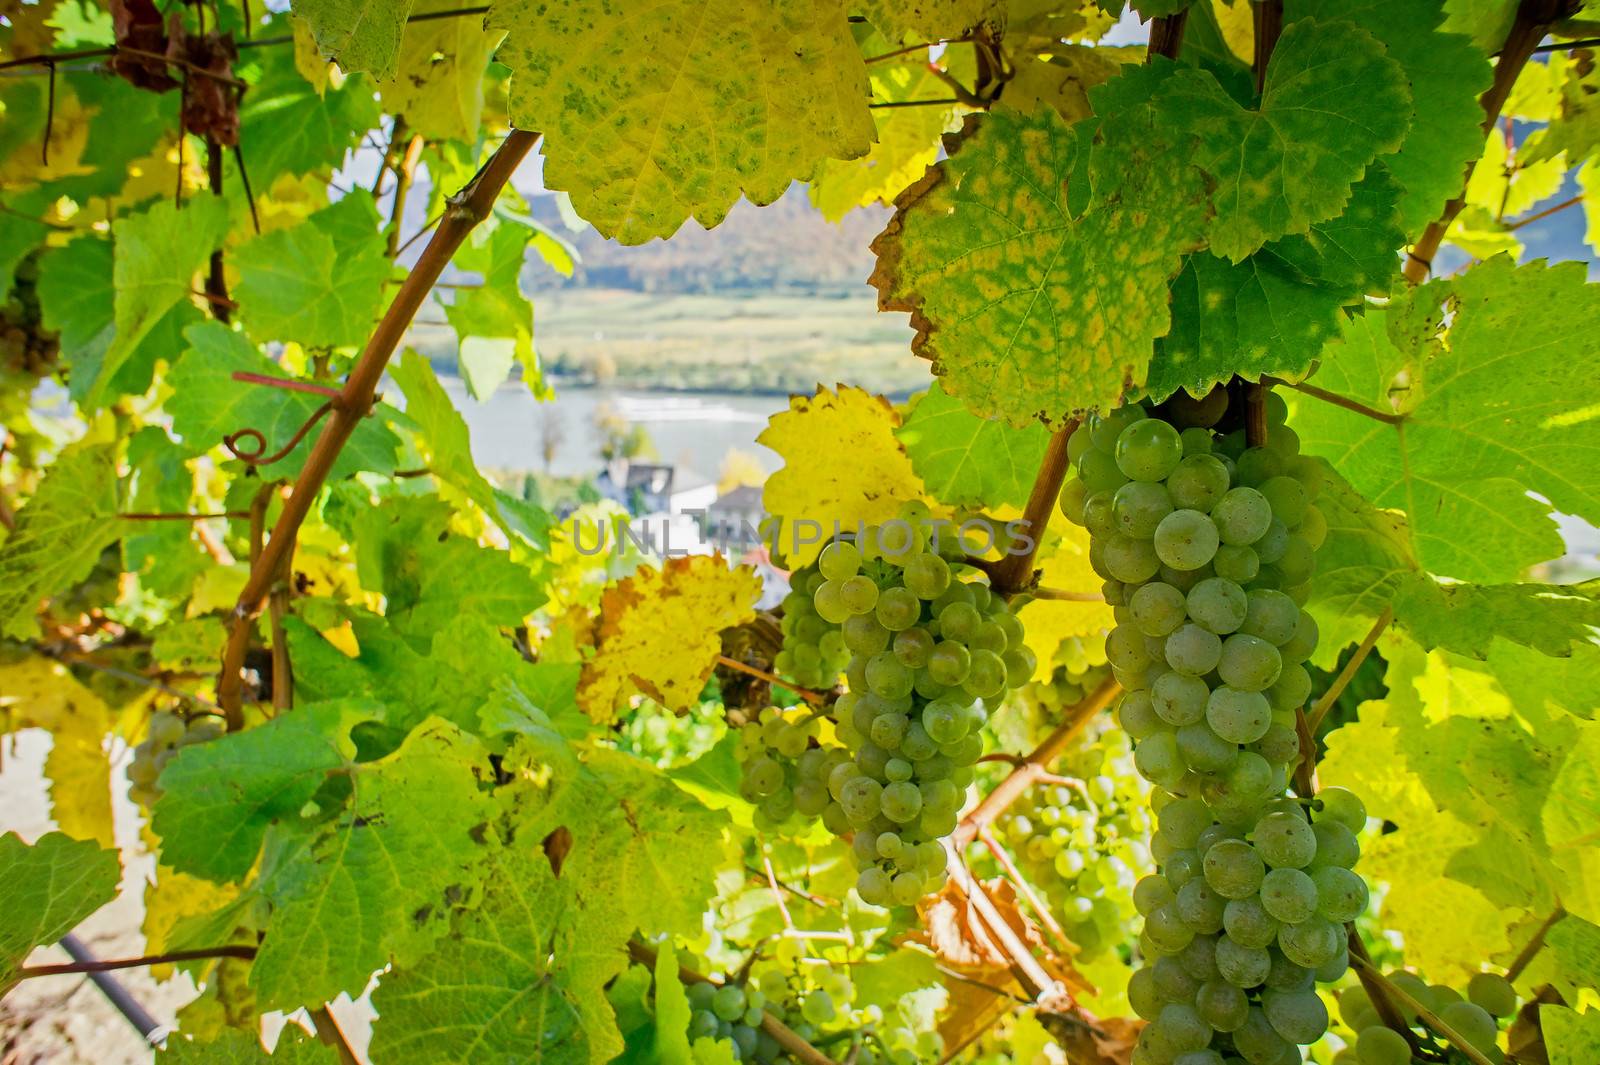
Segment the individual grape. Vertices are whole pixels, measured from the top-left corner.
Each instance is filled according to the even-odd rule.
[[[1310,864],[1317,851],[1317,840],[1311,825],[1297,814],[1279,811],[1268,813],[1256,823],[1253,834],[1255,847],[1267,864],[1274,868],[1302,868]]]
[[[1209,513],[1229,488],[1229,472],[1222,461],[1207,453],[1186,456],[1177,465],[1167,480],[1166,486],[1175,507]]]
[[[1135,752],[1135,764],[1140,774],[1152,783],[1167,787],[1174,785],[1187,773],[1187,767],[1178,751],[1176,739],[1173,733],[1163,731],[1154,733],[1140,742]]]
[[[1329,1018],[1326,1006],[1314,990],[1287,992],[1269,991],[1263,995],[1263,1008],[1269,1022],[1278,1034],[1291,1043],[1310,1044],[1321,1038],[1328,1028]]]
[[[920,814],[922,805],[922,796],[919,788],[908,780],[889,784],[883,788],[880,801],[882,813],[892,821],[901,824],[906,824],[914,820]]]
[[[1156,532],[1156,547],[1148,540],[1134,538],[1118,532],[1104,542],[1104,559],[1106,568],[1110,576],[1126,583],[1138,583],[1148,580],[1157,573],[1163,560],[1158,554],[1158,546],[1161,541],[1161,526]],[[1162,520],[1163,527],[1181,512],[1175,512]]]
[[[1493,973],[1481,972],[1473,975],[1468,983],[1467,991],[1468,999],[1494,1017],[1510,1017],[1516,1012],[1518,997],[1511,983],[1504,977]]]
[[[736,984],[727,984],[716,989],[711,999],[710,1010],[720,1020],[731,1022],[742,1017],[746,1009],[745,995],[742,987]]]
[[[1185,619],[1186,603],[1185,595],[1172,585],[1160,582],[1153,582],[1140,587],[1133,593],[1128,605],[1135,624],[1145,635],[1158,637],[1167,635],[1176,629]]]
[[[1228,544],[1221,544],[1217,549],[1212,563],[1217,576],[1233,581],[1241,586],[1256,578],[1260,570],[1259,558],[1250,546]]]
[[[1226,982],[1234,986],[1247,989],[1257,987],[1264,982],[1270,970],[1271,958],[1267,949],[1247,947],[1238,943],[1227,935],[1218,940],[1216,950],[1216,961],[1219,973]]]
[[[908,631],[919,619],[921,608],[921,600],[908,587],[895,586],[884,589],[879,595],[876,606],[876,620],[886,629],[892,632]]]
[[[1367,812],[1361,800],[1350,790],[1337,786],[1321,788],[1317,794],[1318,806],[1314,815],[1315,821],[1330,821],[1342,824],[1353,832],[1365,827]]]
[[[1295,634],[1279,650],[1284,662],[1300,663],[1309,659],[1317,644],[1319,635],[1317,624],[1310,614],[1302,610],[1297,621]]]
[[[1262,639],[1276,646],[1284,644],[1294,635],[1300,612],[1298,606],[1283,592],[1271,589],[1252,589],[1248,594],[1248,610],[1239,627],[1239,631]]]
[[[842,582],[825,581],[815,592],[813,601],[817,615],[830,624],[840,624],[852,614],[842,595]]]
[[[1212,934],[1222,930],[1224,923],[1224,911],[1227,901],[1213,891],[1203,879],[1194,879],[1185,884],[1177,893],[1173,907],[1186,925],[1195,932],[1202,935]]]
[[[1214,1029],[1225,1032],[1235,1031],[1244,1024],[1249,1012],[1249,1001],[1244,991],[1221,978],[1219,973],[1219,979],[1205,981],[1195,993],[1194,1005],[1201,1018]]]
[[[1178,464],[1183,455],[1183,443],[1178,430],[1160,419],[1146,418],[1129,424],[1118,436],[1115,448],[1115,458],[1120,471],[1132,480],[1142,482],[1156,482],[1164,480]]]
[[[1148,667],[1152,660],[1144,635],[1130,625],[1119,625],[1108,634],[1106,641],[1106,654],[1111,667],[1126,672],[1138,672]]]
[[[1250,545],[1261,539],[1272,520],[1271,508],[1266,498],[1253,488],[1241,486],[1229,489],[1210,511],[1220,542],[1229,544]],[[1261,561],[1269,561],[1264,556]]]
[[[1252,743],[1264,736],[1272,724],[1271,709],[1267,699],[1258,692],[1237,690],[1225,684],[1210,691],[1204,710],[1205,720],[1214,733],[1225,741],[1238,744]]]
[[[824,547],[818,557],[817,568],[828,581],[843,582],[856,575],[859,571],[861,559],[859,551],[853,543],[841,540],[834,540]]]
[[[1095,448],[1108,454],[1114,452],[1121,434],[1128,426],[1149,416],[1143,408],[1136,404],[1129,404],[1106,413],[1091,416],[1091,438]]]
[[[1134,887],[1132,897],[1138,913],[1144,916],[1174,901],[1175,894],[1170,884],[1164,876],[1156,874],[1141,878]]]
[[[1246,619],[1249,599],[1243,589],[1232,581],[1213,576],[1199,582],[1187,593],[1186,606],[1189,617],[1206,629],[1220,635],[1227,635],[1237,630]]]
[[[910,669],[921,669],[929,665],[935,646],[935,640],[925,628],[915,627],[896,633],[893,638],[893,652],[896,658]]]
[[[1311,864],[1313,868],[1332,865],[1351,869],[1359,859],[1360,853],[1359,842],[1349,828],[1339,822],[1325,820],[1314,823],[1312,828],[1317,841],[1317,850]]]
[[[952,577],[949,564],[937,554],[925,552],[913,557],[903,571],[905,587],[921,600],[934,600],[946,592],[951,585]]]
[[[1222,642],[1218,635],[1191,622],[1181,626],[1168,637],[1164,652],[1167,664],[1173,669],[1181,673],[1196,677],[1202,677],[1218,667],[1222,649]]]
[[[1277,680],[1265,692],[1274,710],[1290,711],[1304,706],[1311,692],[1312,683],[1309,673],[1300,664],[1291,662],[1284,665]]]
[[[1361,1065],[1408,1065],[1412,1062],[1411,1049],[1404,1036],[1381,1024],[1376,1024],[1363,1029],[1357,1037],[1356,1048],[1357,1059]]]
[[[1102,491],[1089,494],[1084,501],[1082,523],[1093,537],[1103,539],[1110,536],[1119,530],[1115,514],[1114,492]],[[1082,483],[1075,480],[1069,483]]]
[[[1366,884],[1362,877],[1350,870],[1339,866],[1328,866],[1317,869],[1311,875],[1318,894],[1318,913],[1326,919],[1341,924],[1353,921],[1365,911],[1369,894]]]
[[[1314,916],[1300,923],[1285,925],[1279,930],[1278,947],[1289,960],[1309,968],[1316,968],[1334,957],[1345,943],[1341,927],[1319,916]]]
[[[1151,539],[1164,518],[1173,512],[1173,502],[1163,485],[1133,480],[1117,490],[1113,498],[1113,513],[1117,527],[1125,535],[1138,539]]]
[[[854,615],[846,620],[842,627],[843,639],[846,647],[854,654],[871,657],[888,648],[891,635],[888,629],[883,626],[873,614],[862,612]]]
[[[1289,536],[1286,526],[1274,517],[1268,524],[1267,528],[1253,544],[1259,560],[1265,566],[1273,565],[1280,561],[1287,549]]]
[[[1290,868],[1277,868],[1268,872],[1263,879],[1260,894],[1262,904],[1268,913],[1282,923],[1301,923],[1316,913],[1319,901],[1318,889],[1311,876],[1302,870]]]
[[[1159,562],[1179,570],[1195,570],[1211,562],[1219,546],[1220,531],[1212,518],[1196,509],[1177,509],[1163,517],[1154,530],[1152,553]],[[1127,578],[1113,573],[1123,580],[1145,580],[1148,576]]]
[[[1179,727],[1176,733],[1178,748],[1183,759],[1190,768],[1202,773],[1224,773],[1236,760],[1240,751],[1237,744],[1226,741],[1217,735],[1204,721]]]
[[[1240,840],[1224,840],[1214,845],[1206,852],[1203,863],[1206,882],[1220,895],[1229,899],[1239,899],[1254,894],[1259,888],[1265,873],[1265,866],[1261,858],[1249,844]]]
[[[1087,490],[1092,493],[1102,491],[1114,491],[1129,480],[1121,471],[1116,462],[1114,456],[1106,451],[1095,448],[1085,453],[1075,467],[1078,478],[1083,481]]]
[[[1204,682],[1197,677],[1173,671],[1162,674],[1149,691],[1155,713],[1164,721],[1173,726],[1189,725],[1198,722],[1206,715],[1208,690]]]
[[[1268,688],[1280,677],[1282,661],[1278,651],[1272,644],[1258,637],[1236,632],[1223,641],[1216,668],[1225,684],[1245,691],[1258,692]]]
[[[1255,949],[1267,948],[1275,941],[1281,924],[1265,910],[1257,896],[1253,895],[1228,901],[1223,912],[1223,925],[1229,938],[1240,946]]]
[[[1452,1001],[1436,1011],[1440,1019],[1448,1025],[1475,1047],[1485,1051],[1495,1046],[1499,1027],[1489,1012],[1471,1001]]]
[[[1159,951],[1166,954],[1174,954],[1186,947],[1196,934],[1178,911],[1175,902],[1152,912],[1146,918],[1144,934]]]
[[[1154,1020],[1165,1003],[1165,999],[1156,987],[1153,969],[1145,968],[1134,972],[1128,982],[1127,991],[1128,1000],[1136,1015],[1147,1021]]]

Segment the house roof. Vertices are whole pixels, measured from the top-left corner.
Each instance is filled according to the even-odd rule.
[[[714,509],[721,509],[742,511],[763,510],[763,488],[754,486],[740,486],[720,496],[710,505]]]

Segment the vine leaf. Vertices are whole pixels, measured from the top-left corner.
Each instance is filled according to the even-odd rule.
[[[918,178],[938,158],[941,135],[948,131],[957,113],[954,105],[879,108],[872,112],[876,133],[870,152],[858,159],[822,161],[810,178],[808,187],[811,201],[829,221],[837,221],[854,208],[878,202],[887,203]],[[948,98],[950,90],[935,71],[926,48],[868,66],[872,96],[878,103]],[[871,34],[860,45],[864,55],[888,54],[894,46],[880,34]]]
[[[66,449],[48,468],[35,494],[18,512],[16,529],[0,544],[0,635],[27,640],[40,632],[36,616],[41,600],[54,595],[90,575],[103,550],[118,539],[122,524],[117,517],[119,476],[115,444],[78,443]]]
[[[105,847],[115,847],[110,765],[102,745],[113,724],[113,711],[99,696],[76,680],[64,665],[40,656],[31,656],[0,667],[0,732],[12,732],[26,727],[50,730],[53,743],[44,764],[44,774],[50,783],[51,817],[62,831],[73,838],[91,840]]]
[[[521,292],[519,281],[527,246],[536,232],[523,224],[502,220],[486,232],[477,229],[452,260],[456,267],[481,273],[483,287],[459,290],[454,301],[445,308],[446,317],[458,336],[460,370],[473,397],[481,401],[488,399],[509,375],[513,363],[522,366],[524,382],[535,395],[545,392],[539,363],[532,341],[534,306]]]
[[[1154,339],[1169,329],[1167,282],[1180,270],[1182,254],[1198,248],[1208,208],[1204,178],[1177,151],[1185,138],[1155,123],[1149,108],[1127,107],[1117,120],[1068,126],[1051,108],[1026,116],[1002,107],[981,118],[972,116],[948,158],[899,198],[896,216],[873,244],[879,263],[870,281],[879,289],[881,309],[912,311],[915,352],[930,359],[946,390],[980,417],[1000,416],[1017,427],[1037,419],[1054,426],[1084,408],[1115,405],[1130,386],[1144,380]]]
[[[1158,341],[1145,387],[1158,400],[1182,388],[1198,396],[1236,374],[1252,381],[1267,373],[1289,378],[1303,377],[1328,343],[1339,336],[1348,308],[1361,305],[1365,296],[1385,296],[1399,270],[1395,250],[1405,241],[1397,206],[1401,189],[1382,167],[1375,164],[1352,189],[1350,201],[1339,216],[1312,225],[1306,234],[1279,238],[1235,264],[1208,252],[1193,253],[1172,285],[1172,330]]]
[[[1488,56],[1466,36],[1442,31],[1443,5],[1434,0],[1287,0],[1283,15],[1290,23],[1306,15],[1325,22],[1344,18],[1360,26],[1384,45],[1389,56],[1405,70],[1416,111],[1400,149],[1381,158],[1406,191],[1399,204],[1405,235],[1415,236],[1440,215],[1447,201],[1461,192],[1461,175],[1483,150],[1483,111],[1477,100],[1493,79]]]
[[[224,1029],[209,1038],[195,1038],[176,1032],[169,1035],[165,1046],[154,1058],[159,1065],[336,1065],[340,1060],[334,1048],[323,1044],[292,1022],[284,1027],[271,1054],[266,1053],[256,1032]]]
[[[979,418],[968,411],[960,401],[952,398],[935,382],[923,395],[913,399],[909,414],[895,433],[927,491],[938,500],[953,507],[996,508],[1006,504],[1021,507],[1026,501],[1050,438],[1048,431],[1037,425],[1015,428],[999,420]]]
[[[382,708],[376,704],[330,703],[304,706],[253,729],[182,749],[162,773],[160,784],[164,794],[154,808],[152,828],[162,839],[161,858],[172,869],[217,881],[238,881],[254,867],[268,829],[277,821],[294,822],[330,773],[349,765],[356,755],[348,733],[358,722],[382,717]]]
[[[41,836],[32,847],[12,832],[0,835],[0,936],[0,994],[16,984],[16,970],[35,947],[56,942],[97,909],[114,899],[121,873],[116,852],[89,841],[76,840],[56,831]]]
[[[601,1065],[624,1049],[604,987],[628,965],[625,945],[630,931],[608,920],[609,910],[596,904],[603,895],[585,896],[567,877],[557,878],[534,839],[493,851],[486,859],[486,883],[481,904],[456,916],[453,929],[418,965],[399,965],[383,978],[372,999],[384,1022],[374,1027],[372,1053],[376,1060],[449,1061],[469,1051],[474,1059],[547,1065]]]
[[[174,390],[166,405],[174,432],[180,439],[175,450],[182,456],[198,456],[218,447],[226,436],[246,427],[258,429],[273,450],[294,435],[322,403],[315,395],[240,383],[231,375],[241,372],[281,378],[284,368],[266,357],[241,333],[215,322],[200,322],[184,331],[186,346],[169,371],[165,382]],[[340,479],[362,470],[385,474],[394,472],[401,439],[379,418],[362,419],[336,460],[330,477]],[[312,434],[282,459],[260,469],[264,477],[289,477],[300,468],[315,440]]]
[[[497,59],[513,69],[509,107],[513,126],[544,131],[545,186],[569,192],[578,215],[627,245],[671,235],[691,216],[707,227],[718,224],[742,193],[756,205],[774,202],[794,180],[807,178],[824,158],[850,159],[868,153],[875,132],[868,105],[867,74],[840,0],[806,0],[753,7],[738,0],[671,0],[645,8],[596,0],[551,4],[526,0],[496,0],[486,18],[489,29],[508,31]]]
[[[406,417],[417,425],[431,473],[480,507],[491,519],[498,520],[500,511],[493,488],[471,457],[469,429],[436,376],[430,362],[409,347],[389,370],[406,399]]]
[[[380,125],[381,109],[371,84],[364,76],[345,79],[342,87],[312,85],[297,68],[294,49],[268,48],[256,50],[250,59],[261,66],[260,74],[240,105],[241,144],[246,146],[249,176],[256,189],[269,189],[280,175],[304,175],[341,165],[346,152],[360,143],[368,131]],[[290,31],[286,20],[277,20],[265,33]],[[237,171],[224,178],[228,188],[241,188]]]
[[[1404,71],[1373,36],[1349,23],[1301,20],[1287,26],[1272,53],[1258,109],[1241,108],[1209,72],[1161,61],[1151,68],[1155,86],[1154,103],[1165,122],[1199,137],[1193,161],[1216,181],[1215,212],[1207,233],[1211,251],[1237,264],[1265,243],[1284,236],[1306,233],[1312,224],[1338,215],[1371,161],[1398,149],[1411,119],[1411,98]]]
[[[1550,508],[1600,521],[1600,498],[1590,475],[1600,457],[1600,424],[1585,415],[1589,397],[1600,384],[1600,299],[1585,279],[1582,263],[1519,266],[1498,256],[1453,279],[1427,284],[1399,307],[1371,312],[1347,325],[1344,343],[1319,371],[1318,384],[1354,401],[1404,417],[1399,426],[1388,426],[1331,404],[1308,401],[1299,404],[1296,425],[1306,451],[1328,458],[1361,494],[1380,507],[1406,511],[1416,558],[1430,572],[1463,580],[1498,582],[1514,579],[1529,565],[1557,556],[1565,549],[1550,514]],[[1446,310],[1453,319],[1447,334],[1440,331]],[[1551,503],[1536,501],[1527,493],[1536,491]]]
[[[595,654],[583,666],[578,692],[579,705],[597,722],[613,721],[618,707],[635,693],[644,693],[673,711],[684,712],[694,706],[716,662],[722,630],[750,621],[761,587],[760,578],[750,568],[730,568],[720,555],[697,555],[665,559],[659,568],[647,564],[606,591],[602,596]]]
[[[414,5],[414,0],[295,0],[292,11],[308,24],[321,51],[331,56],[347,71],[367,71],[379,78],[391,78],[398,72],[402,38],[406,32],[406,23]]]
[[[379,310],[390,267],[378,229],[378,217],[369,194],[363,190],[309,216],[304,224],[268,232],[241,245],[231,257],[241,276],[233,292],[244,312],[252,335],[259,340],[294,340],[305,346],[360,345],[370,333]]]
[[[114,255],[114,334],[81,403],[88,409],[97,409],[107,399],[110,383],[144,340],[173,307],[190,298],[194,277],[211,252],[220,246],[228,230],[227,201],[217,197],[197,197],[181,209],[166,201],[156,203],[142,212],[123,216],[112,224]]]
[[[392,77],[379,79],[378,87],[386,113],[404,116],[410,129],[429,138],[472,143],[480,129],[484,102],[484,76],[488,61],[501,40],[501,34],[484,32],[481,20],[451,17],[406,25]],[[416,13],[443,12],[457,7],[456,0],[418,0]]]
[[[903,503],[923,497],[923,484],[897,436],[900,418],[887,401],[855,387],[840,386],[836,392],[820,387],[814,396],[791,396],[788,410],[773,414],[756,440],[786,460],[784,466],[769,477],[763,489],[764,510],[782,523],[772,534],[775,551],[796,567],[813,560],[836,528],[848,531],[894,518]]]
[[[1539,1007],[1538,1016],[1550,1065],[1582,1065],[1586,1062],[1600,1060],[1600,1010],[1591,1007],[1581,1012],[1562,1005],[1544,1004]]]
[[[273,918],[251,970],[251,981],[264,1009],[320,1004],[344,992],[359,994],[373,971],[386,964],[409,965],[428,955],[438,937],[447,931],[452,907],[476,899],[496,842],[484,830],[492,811],[479,779],[491,772],[485,751],[473,736],[440,719],[430,719],[414,730],[394,752],[378,760],[349,767],[350,802],[322,825],[275,825],[266,844],[272,857],[259,888],[273,906]]]
[[[958,37],[981,22],[994,20],[1004,13],[1006,0],[861,0],[856,6],[889,41],[898,43],[910,39],[928,41]]]

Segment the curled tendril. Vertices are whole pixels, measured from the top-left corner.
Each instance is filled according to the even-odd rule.
[[[267,466],[279,461],[292,452],[316,424],[334,408],[334,400],[329,400],[320,405],[298,429],[284,446],[270,455],[265,454],[267,443],[265,436],[258,428],[246,427],[225,436],[222,442],[236,458],[250,466]],[[253,445],[246,444],[253,441]]]

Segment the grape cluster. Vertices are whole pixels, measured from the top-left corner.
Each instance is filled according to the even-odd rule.
[[[1470,978],[1465,995],[1443,984],[1430,985],[1417,975],[1404,970],[1385,973],[1389,981],[1441,1020],[1493,1063],[1503,1062],[1506,1056],[1497,1043],[1501,1025],[1516,1015],[1519,996],[1505,976],[1481,971]],[[1466,1062],[1467,1058],[1422,1025],[1415,1009],[1397,1001],[1393,1003],[1411,1029],[1414,1043],[1428,1052],[1427,1058],[1415,1058],[1405,1036],[1385,1026],[1363,987],[1356,985],[1339,994],[1340,1019],[1356,1035],[1354,1042],[1334,1057],[1334,1065],[1410,1065],[1414,1060]]]
[[[870,905],[908,905],[942,885],[947,875],[942,839],[954,830],[983,745],[980,733],[992,705],[1032,678],[1037,663],[1023,642],[1024,629],[1003,599],[982,582],[959,579],[945,553],[959,556],[960,544],[926,523],[926,510],[909,505],[898,524],[868,531],[861,546],[838,539],[822,550],[818,566],[825,579],[813,597],[818,615],[839,626],[852,657],[846,669],[848,690],[834,706],[838,737],[851,754],[844,761],[825,755],[818,762],[831,801],[822,810],[823,823],[837,835],[853,834],[852,849],[859,870],[857,892]]]
[[[201,716],[188,720],[172,712],[158,711],[151,716],[145,739],[134,748],[134,757],[127,770],[131,785],[129,793],[131,798],[149,809],[163,794],[156,783],[163,769],[180,748],[218,738],[226,732],[225,724],[214,716]]]
[[[1088,641],[1081,637],[1071,637],[1061,641],[1055,657],[1055,665],[1048,680],[1030,682],[1022,689],[1021,696],[1039,709],[1041,719],[1050,722],[1058,721],[1064,711],[1078,704],[1104,682],[1112,674],[1104,651],[1104,640]]]
[[[756,824],[763,829],[776,829],[802,818],[815,818],[827,805],[826,789],[816,782],[821,763],[829,754],[815,744],[821,728],[821,717],[806,708],[783,709],[768,706],[759,713],[757,721],[740,729],[734,757],[741,763],[741,795],[757,807]],[[837,757],[844,759],[842,750]]]
[[[1091,960],[1120,945],[1135,914],[1132,893],[1136,882],[1152,865],[1146,840],[1152,826],[1148,808],[1149,788],[1133,770],[1131,740],[1117,728],[1108,728],[1064,756],[1060,766],[1063,776],[1081,782],[1077,787],[1061,784],[1033,788],[1011,807],[998,826],[1028,883],[1043,891],[1053,911],[1062,916],[1064,929],[1084,960]]]
[[[1319,484],[1315,465],[1301,457],[1281,399],[1268,396],[1266,446],[1248,447],[1244,428],[1214,431],[1227,412],[1226,393],[1221,401],[1184,405],[1186,428],[1132,405],[1086,421],[1068,442],[1076,474],[1063,488],[1062,510],[1091,533],[1090,557],[1118,623],[1107,638],[1107,658],[1125,691],[1118,708],[1118,723],[1136,740],[1135,765],[1158,789],[1151,798],[1160,826],[1150,845],[1161,871],[1140,881],[1133,898],[1145,920],[1140,953],[1153,962],[1135,973],[1128,990],[1134,1010],[1152,1023],[1141,1034],[1134,1065],[1287,1065],[1326,1031],[1329,1017],[1314,985],[1341,977],[1348,965],[1344,925],[1366,909],[1368,887],[1353,870],[1366,813],[1358,798],[1344,789],[1325,789],[1311,806],[1285,796],[1290,768],[1300,754],[1294,716],[1312,690],[1304,664],[1316,646],[1318,628],[1303,606],[1326,525],[1314,502]]]
[[[782,632],[784,637],[783,647],[775,657],[774,668],[780,675],[791,678],[802,687],[817,689],[832,688],[851,657],[839,628],[819,615],[814,604],[816,593],[826,580],[814,563],[795,570],[790,577],[790,591],[783,600]]]
[[[21,259],[16,268],[14,282],[0,309],[0,367],[30,377],[39,377],[51,372],[57,360],[59,344],[57,334],[43,328],[40,307],[36,290],[38,251]]]

